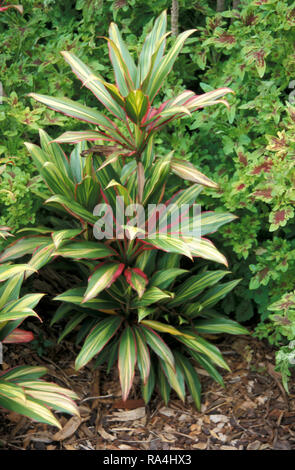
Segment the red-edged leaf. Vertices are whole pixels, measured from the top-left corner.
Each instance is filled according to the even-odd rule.
[[[148,284],[148,280],[146,274],[138,268],[127,268],[124,273],[125,276],[127,281],[131,286],[138,294],[139,298],[141,298],[145,291],[146,285]]]
[[[128,326],[123,332],[120,340],[118,362],[120,381],[122,392],[122,397],[123,401],[126,401],[132,385],[135,371],[136,357],[137,353],[136,349],[136,345],[134,333],[131,327]]]
[[[117,278],[122,272],[125,266],[124,264],[112,263],[103,263],[98,265],[96,269],[88,281],[88,287],[85,293],[83,302],[86,302],[95,297],[102,291],[110,286]]]
[[[31,341],[35,338],[32,332],[23,330],[16,328],[13,332],[8,335],[2,342],[5,343],[26,343]]]

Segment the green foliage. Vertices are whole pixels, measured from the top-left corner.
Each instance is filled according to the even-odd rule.
[[[247,334],[247,330],[214,309],[215,305],[238,284],[239,280],[219,283],[227,272],[194,265],[196,274],[192,275],[182,268],[183,258],[200,258],[227,265],[226,259],[206,236],[236,217],[229,213],[213,212],[200,214],[201,237],[187,230],[192,222],[191,213],[178,213],[185,203],[189,209],[197,200],[203,185],[214,189],[218,185],[177,154],[157,155],[154,140],[161,129],[173,120],[185,118],[201,108],[218,104],[229,105],[222,97],[232,91],[225,87],[199,95],[187,90],[161,104],[158,94],[164,79],[169,73],[185,41],[194,31],[190,30],[180,34],[165,51],[167,15],[164,11],[157,19],[145,39],[137,63],[129,52],[116,25],[111,22],[108,43],[117,85],[111,84],[70,51],[62,54],[76,75],[106,109],[104,114],[71,99],[31,93],[32,98],[68,116],[88,122],[87,130],[69,131],[54,139],[40,130],[41,146],[25,143],[34,163],[51,194],[46,203],[57,216],[64,214],[57,226],[36,228],[15,243],[8,246],[1,255],[1,262],[7,262],[31,254],[27,265],[32,269],[38,269],[59,257],[65,258],[81,280],[81,284],[57,296],[55,300],[62,302],[51,323],[67,318],[67,325],[58,340],[78,329],[77,344],[83,342],[75,367],[79,370],[97,355],[97,366],[107,361],[107,369],[111,369],[117,355],[122,397],[126,400],[132,386],[136,365],[141,376],[143,395],[147,403],[159,376],[160,391],[167,402],[170,387],[184,400],[186,385],[194,399],[196,406],[200,408],[201,390],[198,376],[190,361],[198,361],[217,381],[222,382],[216,367],[229,369],[218,348],[205,338],[212,333]],[[149,224],[128,217],[127,209],[139,203]],[[173,202],[169,217],[162,212],[157,220],[157,209],[162,201],[168,206],[170,198]],[[68,159],[58,144],[77,142]],[[173,193],[175,175],[183,180],[183,190]],[[97,219],[101,205],[106,215],[113,211],[114,217]],[[86,140],[98,142],[95,147],[87,148]],[[124,207],[117,207],[118,195]],[[175,216],[182,225],[175,226]],[[104,140],[112,145],[100,145]],[[187,187],[186,180],[195,183]]]
[[[79,398],[75,393],[52,383],[39,379],[47,373],[46,368],[41,367],[19,366],[0,373],[0,407],[16,412],[40,422],[50,424],[61,428],[61,425],[50,410],[51,409],[80,416],[78,410],[73,400]],[[31,332],[23,330],[17,327],[28,317],[38,317],[37,313],[33,310],[44,294],[28,294],[20,298],[20,289],[26,272],[28,276],[33,268],[27,265],[0,264],[0,277],[3,282],[0,291],[0,341],[7,344],[29,342],[33,340],[33,336]],[[2,234],[6,232],[0,228]]]
[[[220,185],[220,192],[207,191],[202,203],[209,209],[213,208],[217,197],[223,209],[239,215],[239,220],[229,227],[223,227],[215,238],[225,246],[227,255],[233,259],[233,273],[244,278],[241,284],[223,305],[226,312],[235,316],[240,321],[249,320],[257,311],[261,321],[257,330],[258,337],[267,337],[278,346],[286,344],[285,336],[292,340],[292,327],[287,334],[282,335],[282,327],[270,313],[269,306],[294,289],[294,158],[294,128],[295,116],[293,84],[295,73],[295,66],[293,50],[294,2],[269,0],[261,2],[248,0],[241,3],[238,10],[228,10],[217,14],[211,10],[206,12],[205,25],[198,27],[198,38],[194,40],[194,49],[190,56],[190,70],[195,63],[195,70],[201,79],[200,87],[204,91],[209,91],[223,84],[232,88],[236,94],[230,97],[230,111],[220,108],[208,108],[198,114],[194,124],[185,127],[180,123],[173,144],[188,156],[189,160],[198,165],[201,163]],[[183,81],[186,85],[191,79],[184,66]]]

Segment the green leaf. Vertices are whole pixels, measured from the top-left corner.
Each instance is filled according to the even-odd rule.
[[[218,185],[211,180],[199,171],[189,162],[184,160],[173,158],[171,162],[171,169],[173,173],[182,178],[186,180],[212,188],[218,188]]]
[[[109,30],[109,48],[110,56],[113,66],[117,83],[121,93],[124,97],[128,94],[128,90],[130,90],[135,87],[136,77],[137,72],[136,67],[132,58],[122,38],[118,28],[115,23],[111,23]]]
[[[140,54],[139,59],[137,77],[137,86],[143,83],[144,80],[149,72],[152,65],[154,69],[158,66],[163,56],[165,45],[164,40],[166,36],[165,34],[167,25],[167,13],[165,9],[161,14],[156,20],[152,29],[150,33],[147,35]]]
[[[55,253],[55,255],[60,256],[67,258],[80,259],[97,259],[112,256],[116,253],[113,250],[103,243],[87,241],[75,241],[69,243],[58,249]]]
[[[83,288],[78,288],[70,289],[61,294],[60,294],[53,299],[54,300],[67,302],[78,305],[84,308],[106,312],[113,312],[113,308],[119,308],[119,305],[115,302],[111,300],[107,300],[102,298],[101,299],[95,298],[97,299],[92,299],[84,303],[83,303],[85,291],[86,287],[81,287]]]
[[[156,272],[153,276],[150,282],[150,285],[153,286],[157,287],[161,289],[165,289],[169,287],[170,285],[178,276],[188,272],[188,271],[184,269],[175,268],[171,268],[169,269],[161,270]]]
[[[47,369],[45,367],[35,366],[37,367],[27,366],[19,366],[4,372],[3,374],[1,373],[0,379],[2,380],[3,379],[11,381],[15,381],[18,383],[25,381],[38,379],[47,373]]]
[[[119,347],[118,360],[118,365],[120,381],[122,393],[122,397],[123,401],[127,400],[134,378],[136,359],[137,359],[136,350],[136,345],[134,333],[131,327],[127,326],[124,330],[121,336]]]
[[[201,386],[198,375],[188,359],[184,356],[177,352],[175,354],[176,361],[179,365],[184,375],[185,381],[186,382],[191,395],[193,399],[197,409],[200,410],[201,406]]]
[[[159,362],[158,373],[158,380],[157,384],[158,384],[160,392],[164,402],[165,406],[167,406],[169,402],[170,396],[171,388],[167,379],[161,367],[161,366]]]
[[[165,79],[171,70],[176,59],[180,52],[185,40],[196,30],[192,29],[193,30],[188,30],[180,34],[177,38],[173,46],[167,54],[168,55],[164,56],[160,63],[152,72],[151,76],[147,75],[142,87],[143,92],[147,94],[151,102],[152,102],[158,91],[161,87]]]
[[[155,312],[155,308],[140,307],[139,309],[138,307],[138,321],[139,323],[145,318],[150,315],[151,315]]]
[[[179,397],[184,403],[185,400],[185,389],[184,378],[183,373],[178,364],[176,363],[174,368],[173,368],[166,362],[160,359],[160,363],[164,373],[169,383],[169,384],[175,391]]]
[[[213,233],[217,231],[220,227],[238,218],[232,214],[228,213],[206,212],[205,212],[201,214],[201,235],[203,236],[209,233]]]
[[[103,84],[103,80],[94,74],[91,69],[87,66],[77,57],[73,54],[67,51],[63,51],[62,54],[67,63],[69,63],[73,71],[82,82],[84,86],[90,89],[101,103],[114,115],[120,119],[124,121],[125,118],[123,110],[121,108],[112,97]]]
[[[127,96],[125,102],[125,110],[129,118],[136,124],[140,124],[143,118],[148,110],[149,104],[148,97],[140,90],[131,90]]]
[[[102,291],[110,286],[117,278],[121,273],[124,268],[125,264],[113,263],[108,264],[103,264],[97,267],[93,274],[89,278],[87,290],[86,290],[83,302],[87,302],[88,300],[92,299],[98,295]]]
[[[56,194],[63,196],[71,200],[74,198],[75,189],[74,185],[72,181],[66,174],[62,173],[59,169],[54,163],[48,161],[45,162],[40,171],[41,175],[51,191]]]
[[[97,223],[97,218],[90,212],[81,205],[74,200],[70,201],[66,197],[59,195],[55,195],[46,200],[46,204],[55,204],[60,205],[69,213],[80,221],[87,222],[94,225],[96,221]]]
[[[61,244],[65,241],[74,238],[81,233],[81,229],[64,229],[66,230],[61,230],[53,232],[52,234],[52,238],[55,248],[58,249]]]
[[[203,320],[199,320],[194,323],[194,326],[197,331],[203,334],[225,333],[237,335],[242,334],[250,334],[248,330],[240,325],[236,322],[225,317],[217,318]]]
[[[0,402],[2,407],[9,410],[23,415],[39,422],[55,426],[61,429],[62,427],[49,409],[32,398],[28,397],[24,397],[17,395],[18,394],[13,395],[14,390],[13,389],[17,390],[20,388],[11,384],[3,384],[0,379]]]
[[[65,327],[62,332],[58,339],[58,343],[60,343],[69,333],[75,329],[77,325],[79,325],[86,317],[87,319],[87,315],[88,314],[79,312],[73,315],[70,320]]]
[[[137,357],[137,363],[141,378],[144,385],[147,383],[149,376],[151,367],[151,363],[149,351],[146,342],[144,335],[142,333],[140,328],[135,327],[134,332],[136,341]]]
[[[144,400],[146,404],[148,404],[150,400],[155,387],[155,378],[156,380],[153,364],[151,363],[150,371],[148,379],[146,383],[147,384],[142,384],[142,395]]]
[[[221,280],[221,279],[230,272],[226,271],[208,271],[208,272],[192,276],[185,280],[181,285],[176,288],[175,294],[175,298],[170,301],[169,306],[174,307],[183,304],[193,299],[199,295],[205,289],[215,284]]]
[[[125,277],[128,283],[137,293],[140,299],[141,298],[142,298],[144,294],[148,281],[147,277],[143,271],[142,271],[138,268],[127,268],[124,272]]]
[[[174,357],[171,350],[170,349],[160,336],[154,331],[150,328],[148,327],[140,326],[141,330],[143,333],[145,337],[146,341],[152,350],[161,358],[170,365],[172,369],[175,367]]]
[[[218,286],[214,287],[205,293],[199,300],[197,306],[199,310],[202,310],[213,306],[227,295],[241,280],[242,279],[237,279],[239,280],[228,281],[230,282],[219,284]]]
[[[213,261],[223,264],[227,267],[228,265],[226,258],[217,249],[211,241],[203,238],[183,237],[183,241],[186,245],[188,250],[190,250],[191,254],[196,257],[199,257]]]
[[[229,371],[231,370],[224,360],[218,348],[193,332],[192,329],[186,328],[180,329],[185,334],[194,336],[193,340],[185,337],[177,337],[178,340],[194,351],[204,354],[213,362],[219,366]]]
[[[192,259],[192,255],[190,250],[188,244],[180,238],[175,237],[168,235],[160,234],[156,234],[151,237],[142,240],[164,251],[171,253],[175,253],[184,255],[191,259]]]
[[[64,133],[54,140],[53,142],[58,143],[70,143],[68,144],[77,143],[75,144],[85,141],[90,141],[90,142],[98,140],[109,140],[109,138],[105,139],[104,139],[102,134],[100,132],[96,131],[69,131]]]
[[[2,253],[0,258],[0,262],[8,261],[19,258],[27,254],[30,254],[34,252],[36,248],[43,246],[49,245],[52,241],[49,237],[45,237],[39,236],[41,237],[36,237],[26,238],[22,238],[13,243],[6,248]]]
[[[132,307],[145,307],[164,299],[169,299],[171,298],[171,294],[163,291],[156,287],[152,287],[148,289],[147,289],[143,295],[140,299],[135,299],[132,304]]]
[[[28,264],[35,270],[39,270],[40,268],[44,266],[52,260],[52,256],[55,250],[53,244],[47,246],[38,248],[34,253]],[[30,273],[26,272],[26,278],[28,278],[32,273],[33,272]]]
[[[157,331],[170,334],[173,335],[179,336],[183,335],[183,333],[174,327],[174,326],[157,321],[153,320],[145,320],[141,321],[141,324],[151,328]],[[185,337],[186,335],[189,339],[190,338],[192,337],[189,335],[184,334]]]
[[[195,351],[190,349],[188,351],[191,356],[206,370],[213,379],[223,387],[224,387],[224,384],[223,379],[219,372],[218,372],[212,364],[210,360],[204,354],[200,354]]]
[[[41,146],[46,158],[42,165],[47,161],[51,161],[62,173],[70,177],[71,177],[71,172],[69,163],[67,158],[60,146],[52,141],[52,139],[43,129],[39,129],[39,133]],[[40,167],[39,170],[40,172]]]
[[[27,264],[22,264],[12,265],[6,264],[8,265],[4,265],[0,266],[0,282],[6,281],[8,279],[16,275],[21,274],[27,271],[32,272],[36,272],[35,268]]]
[[[76,359],[75,364],[76,369],[78,370],[88,363],[95,355],[99,353],[115,334],[118,330],[122,322],[122,318],[118,316],[114,316],[116,317],[107,318],[99,322],[93,329],[87,337],[81,350],[79,354]]]
[[[100,113],[96,110],[88,107],[72,100],[65,98],[57,97],[59,98],[34,93],[30,93],[29,96],[38,101],[44,104],[50,108],[54,110],[62,113],[66,115],[80,120],[88,122],[92,124],[100,125],[107,128],[111,127],[110,122],[104,115]]]

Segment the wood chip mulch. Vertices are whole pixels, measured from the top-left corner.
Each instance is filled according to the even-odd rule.
[[[231,368],[231,373],[223,373],[226,389],[216,383],[202,370],[198,368],[202,384],[202,410],[197,412],[189,398],[184,405],[174,394],[168,406],[164,406],[159,396],[155,395],[150,404],[145,407],[140,395],[140,386],[137,378],[127,403],[121,403],[119,381],[115,370],[113,375],[106,376],[104,368],[93,371],[89,366],[77,373],[74,368],[74,360],[77,352],[69,341],[48,351],[41,357],[33,350],[31,345],[9,345],[9,354],[5,355],[4,369],[20,364],[45,365],[51,374],[47,378],[76,391],[81,398],[79,405],[81,419],[64,415],[59,416],[63,429],[57,432],[56,428],[33,422],[16,414],[0,411],[0,448],[12,450],[147,450],[288,450],[295,449],[295,390],[294,379],[290,379],[290,392],[288,396],[282,387],[279,374],[274,370],[274,352],[269,345],[252,337],[225,337],[218,345]]]

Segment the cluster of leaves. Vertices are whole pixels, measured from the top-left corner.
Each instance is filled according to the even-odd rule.
[[[105,33],[106,26],[112,19],[113,13],[122,11],[111,8],[114,2],[93,1],[89,2],[74,1],[64,2],[60,0],[52,2],[47,1],[23,0],[21,5],[8,5],[9,2],[1,2],[0,17],[0,40],[1,46],[0,67],[1,73],[0,82],[0,131],[1,135],[0,152],[0,224],[11,226],[13,233],[20,227],[35,223],[37,210],[41,207],[44,185],[40,183],[40,178],[34,179],[36,172],[30,161],[23,145],[24,139],[36,142],[38,127],[43,126],[51,126],[53,136],[65,121],[63,116],[57,116],[42,105],[31,109],[26,94],[36,89],[37,84],[39,92],[66,95],[71,97],[77,92],[81,93],[78,86],[71,78],[59,53],[60,50],[73,50],[83,56],[86,50],[90,63],[92,53],[101,56],[100,62],[92,60],[94,70],[103,70],[108,47],[104,44],[96,45],[96,37]],[[67,121],[67,129],[74,128],[75,124]]]
[[[39,379],[47,373],[46,368],[42,367],[19,366],[0,373],[0,406],[28,417],[35,420],[62,428],[60,424],[50,409],[79,416],[79,412],[73,400],[79,398],[76,394],[55,384]],[[3,263],[0,268],[0,280],[2,284],[0,290],[0,341],[5,344],[29,342],[33,340],[33,333],[19,328],[20,324],[28,317],[38,317],[37,313],[33,310],[44,294],[30,294],[20,297],[20,290],[25,274],[28,276],[36,270],[31,266],[24,264],[15,265]],[[0,236],[4,238],[10,235],[9,228],[0,226]]]
[[[187,90],[163,102],[159,101],[159,92],[185,41],[195,30],[181,32],[166,53],[167,17],[165,10],[157,19],[146,37],[136,63],[124,42],[116,24],[111,23],[107,40],[115,77],[116,85],[110,83],[71,52],[65,50],[62,54],[84,86],[90,89],[104,108],[104,114],[79,102],[66,98],[30,93],[31,97],[54,110],[88,123],[88,129],[67,131],[53,140],[45,131],[40,131],[41,146],[25,143],[34,163],[51,194],[46,202],[57,215],[64,214],[53,227],[36,227],[22,230],[22,237],[2,251],[0,262],[5,263],[28,256],[27,267],[37,270],[60,257],[66,259],[81,279],[80,285],[57,296],[56,300],[62,302],[51,322],[68,319],[60,340],[78,328],[77,343],[84,342],[76,361],[76,368],[80,369],[97,355],[97,367],[106,361],[109,370],[117,358],[123,401],[127,398],[133,383],[136,365],[141,376],[143,398],[149,402],[156,383],[166,404],[172,388],[184,401],[187,388],[200,409],[201,393],[200,381],[194,366],[195,361],[222,385],[222,378],[216,367],[229,369],[218,348],[206,339],[206,335],[218,333],[247,334],[247,330],[212,308],[240,281],[219,282],[229,272],[220,270],[210,270],[196,262],[194,266],[195,274],[182,268],[183,258],[200,258],[227,265],[227,261],[211,241],[203,237],[236,218],[231,213],[211,211],[200,214],[200,235],[189,231],[194,215],[178,211],[185,205],[189,207],[195,203],[203,186],[216,189],[218,185],[174,152],[163,155],[156,154],[154,142],[159,131],[174,120],[190,117],[192,112],[217,104],[229,105],[222,97],[232,92],[227,87],[221,88],[199,95]],[[59,143],[77,143],[68,159]],[[174,176],[182,178],[183,189],[174,193]],[[103,205],[104,214],[97,227],[97,204]],[[143,222],[139,220],[138,204],[145,214]],[[88,149],[86,141],[99,144]],[[101,221],[105,230],[101,240]],[[187,186],[186,180],[194,184]]]

